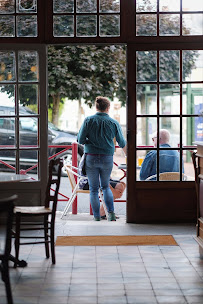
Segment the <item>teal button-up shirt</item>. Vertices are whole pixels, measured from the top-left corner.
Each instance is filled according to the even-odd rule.
[[[113,140],[115,137],[118,144],[122,149],[126,145],[126,141],[124,137],[120,126],[118,122],[110,117],[107,113],[98,112],[94,115],[90,116],[85,119],[81,127],[77,137],[78,142],[85,145],[85,153],[98,154],[113,155],[115,150],[114,142]]]

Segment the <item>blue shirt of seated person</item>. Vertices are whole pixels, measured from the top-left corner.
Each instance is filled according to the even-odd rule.
[[[159,171],[160,173],[167,172],[179,172],[180,170],[180,153],[176,150],[159,150]],[[145,180],[149,177],[157,174],[157,151],[155,150],[151,150],[146,156],[142,164],[140,172],[140,180]],[[165,129],[161,129],[159,133],[160,137],[160,148],[170,148],[169,141],[170,137],[170,133],[166,130]],[[157,145],[157,137],[153,135],[152,139],[156,148]],[[184,174],[184,168],[183,159],[182,162],[182,171]],[[156,180],[156,177],[151,179],[152,180]]]

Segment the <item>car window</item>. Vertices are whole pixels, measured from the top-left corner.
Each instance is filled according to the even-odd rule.
[[[20,118],[20,130],[23,131],[28,131],[37,132],[37,121],[29,117],[25,118],[27,117],[23,118]]]
[[[15,125],[14,120],[5,118],[0,118],[0,127],[1,129],[10,130],[15,130]]]

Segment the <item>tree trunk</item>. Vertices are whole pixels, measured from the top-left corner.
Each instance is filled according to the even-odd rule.
[[[56,94],[58,95],[53,96],[53,103],[52,118],[52,123],[57,126],[58,126],[59,112],[60,98],[60,94]]]
[[[78,101],[78,114],[77,129],[79,130],[81,126],[82,122],[82,119],[83,109],[81,105],[81,98],[79,98]]]

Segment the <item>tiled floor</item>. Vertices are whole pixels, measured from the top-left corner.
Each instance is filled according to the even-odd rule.
[[[179,246],[122,246],[60,247],[56,246],[56,265],[52,265],[50,260],[44,259],[44,247],[39,245],[21,246],[20,253],[21,258],[27,260],[28,266],[24,268],[10,269],[14,301],[15,304],[87,304],[133,304],[174,303],[178,304],[185,303],[203,303],[203,260],[200,259],[198,245],[194,239],[195,233],[195,224],[167,225],[144,225],[126,224],[124,218],[120,218],[117,222],[94,222],[90,216],[76,216],[62,221],[57,217],[56,230],[56,235],[82,235],[109,234],[113,235],[128,234],[173,234]],[[0,304],[6,303],[4,284],[0,280]]]

